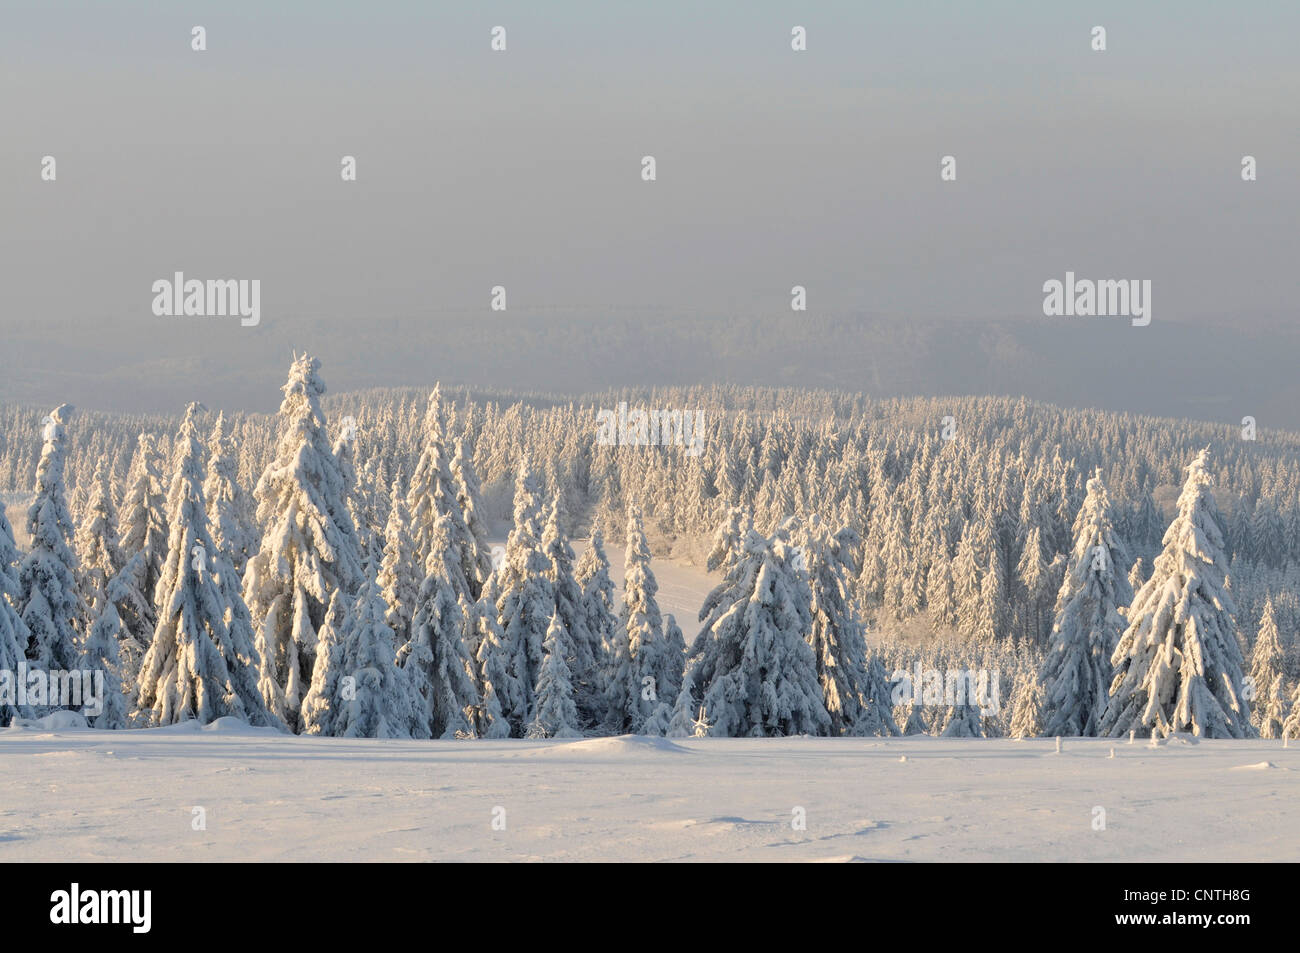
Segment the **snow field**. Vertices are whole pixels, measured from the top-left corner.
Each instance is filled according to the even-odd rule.
[[[0,731],[0,862],[5,861],[1128,861],[1294,861],[1300,858],[1300,746],[1271,741],[1173,739],[1159,746],[1106,739],[1065,739],[1059,755],[1053,739],[1007,740],[908,738],[656,739],[628,736],[567,741],[382,741],[290,736],[225,719],[201,729],[192,723],[161,729],[115,732],[13,728]],[[194,830],[197,806],[203,808],[206,829]],[[1105,829],[1095,829],[1098,806],[1104,810]],[[807,829],[792,825],[802,807]]]

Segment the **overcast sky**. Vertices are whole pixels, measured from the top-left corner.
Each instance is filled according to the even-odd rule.
[[[1297,317],[1296,223],[1300,220],[1300,3],[760,2],[242,2],[6,0],[0,13],[0,342],[74,324],[81,348],[103,341],[166,361],[201,347],[208,319],[154,317],[151,283],[168,276],[261,279],[263,324],[292,329],[311,348],[314,317],[484,321],[490,347],[489,289],[505,285],[511,311],[660,308],[677,314],[787,312],[791,285],[807,286],[810,311],[958,318],[1042,317],[1042,282],[1071,270],[1085,277],[1151,279],[1154,321],[1256,326]],[[251,354],[264,346],[257,329],[224,328]],[[956,156],[957,182],[940,182],[940,156]],[[358,181],[340,180],[342,155],[357,156]],[[807,27],[808,52],[790,50],[790,28]],[[1240,180],[1244,154],[1258,158],[1258,182]],[[40,181],[42,156],[57,157],[57,182]],[[641,181],[641,156],[656,156],[658,181]],[[507,28],[507,51],[489,50],[491,27]],[[1090,49],[1092,26],[1107,28],[1107,51]],[[191,51],[192,26],[206,27],[207,51]]]

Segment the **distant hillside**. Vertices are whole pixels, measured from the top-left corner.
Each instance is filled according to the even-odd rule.
[[[64,400],[89,408],[135,411],[175,411],[192,398],[229,409],[272,412],[279,403],[278,387],[293,350],[310,350],[322,358],[334,393],[375,386],[462,384],[499,390],[591,393],[614,387],[727,383],[845,389],[875,396],[1022,395],[1052,404],[1231,423],[1252,415],[1263,426],[1300,429],[1300,380],[1292,367],[1300,348],[1300,330],[1278,328],[1247,330],[1156,321],[1138,329],[1120,319],[1086,318],[979,321],[789,314],[772,317],[735,317],[616,311],[595,315],[553,311],[495,314],[486,311],[378,319],[277,318],[269,313],[255,330],[207,319],[166,319],[147,327],[150,348],[86,345],[76,327],[34,323],[10,335],[0,356],[0,400],[41,404]],[[144,322],[131,321],[121,340],[137,338]]]

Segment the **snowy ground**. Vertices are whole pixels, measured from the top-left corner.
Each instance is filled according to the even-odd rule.
[[[952,739],[692,739],[679,742],[629,737],[577,741],[382,742],[292,737],[224,721],[202,730],[189,726],[126,732],[0,730],[0,860],[255,860],[678,860],[697,861],[1300,860],[1300,744],[1284,750],[1279,742],[1173,741],[1158,748],[1094,740],[1067,740],[1058,755],[1053,742]],[[1105,808],[1105,830],[1094,830],[1095,807]],[[806,831],[793,828],[796,807],[806,814]],[[198,807],[204,808],[207,830],[193,830]],[[504,831],[492,826],[504,808]]]

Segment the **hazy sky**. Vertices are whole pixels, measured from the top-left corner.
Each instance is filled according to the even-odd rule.
[[[263,324],[299,328],[308,347],[315,318],[395,318],[482,320],[490,347],[489,289],[505,285],[511,310],[652,308],[684,313],[786,311],[792,284],[807,286],[810,310],[956,317],[1041,316],[1043,281],[1065,275],[1153,280],[1153,321],[1249,324],[1295,318],[1300,282],[1295,262],[1300,205],[1300,4],[1292,2],[706,2],[241,2],[3,0],[0,58],[0,338],[75,321],[81,347],[112,338],[169,360],[199,346],[187,323],[231,319],[155,318],[150,284],[179,270],[189,277],[261,279]],[[340,157],[357,156],[358,182],[340,181]],[[957,182],[939,181],[942,155],[957,157]],[[1242,155],[1258,158],[1258,182],[1240,180]],[[640,158],[655,155],[659,181],[641,182]],[[57,182],[40,181],[41,156],[57,157]],[[790,28],[807,27],[808,52],[790,50]],[[491,27],[506,26],[508,51],[489,50]],[[251,352],[260,347],[258,329],[231,330]],[[1107,28],[1107,52],[1090,50],[1092,26]],[[207,28],[207,51],[190,50],[192,26]]]

